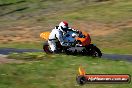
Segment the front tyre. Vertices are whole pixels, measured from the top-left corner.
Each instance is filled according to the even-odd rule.
[[[95,46],[93,48],[93,52],[92,56],[94,57],[98,57],[101,58],[102,54],[100,50],[100,49]]]
[[[101,57],[102,55],[102,54],[99,48],[98,49],[95,45],[91,44],[90,45],[86,47],[87,55],[94,57]]]

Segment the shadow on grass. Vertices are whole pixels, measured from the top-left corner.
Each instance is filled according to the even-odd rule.
[[[18,1],[14,3],[15,2],[11,3],[0,4],[0,7],[12,5],[25,2],[27,1],[23,0],[22,1]]]
[[[20,8],[6,13],[0,15],[0,16],[4,16],[10,14],[20,11],[22,11],[29,8],[30,7],[22,7],[24,8]]]

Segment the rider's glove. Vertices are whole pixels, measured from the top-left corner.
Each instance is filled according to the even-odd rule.
[[[78,30],[76,30],[76,33],[80,33],[80,31]]]

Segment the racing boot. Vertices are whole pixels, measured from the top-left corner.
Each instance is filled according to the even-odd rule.
[[[53,54],[58,54],[59,53],[56,49],[55,51],[54,49]]]

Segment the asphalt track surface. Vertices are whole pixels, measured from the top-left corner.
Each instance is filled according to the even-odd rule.
[[[17,53],[30,52],[43,52],[43,50],[31,49],[22,49],[8,48],[0,48],[0,54],[5,55],[7,55],[11,53]],[[101,58],[109,59],[114,60],[124,60],[131,61],[132,63],[132,55],[128,55],[114,54],[103,54]]]

